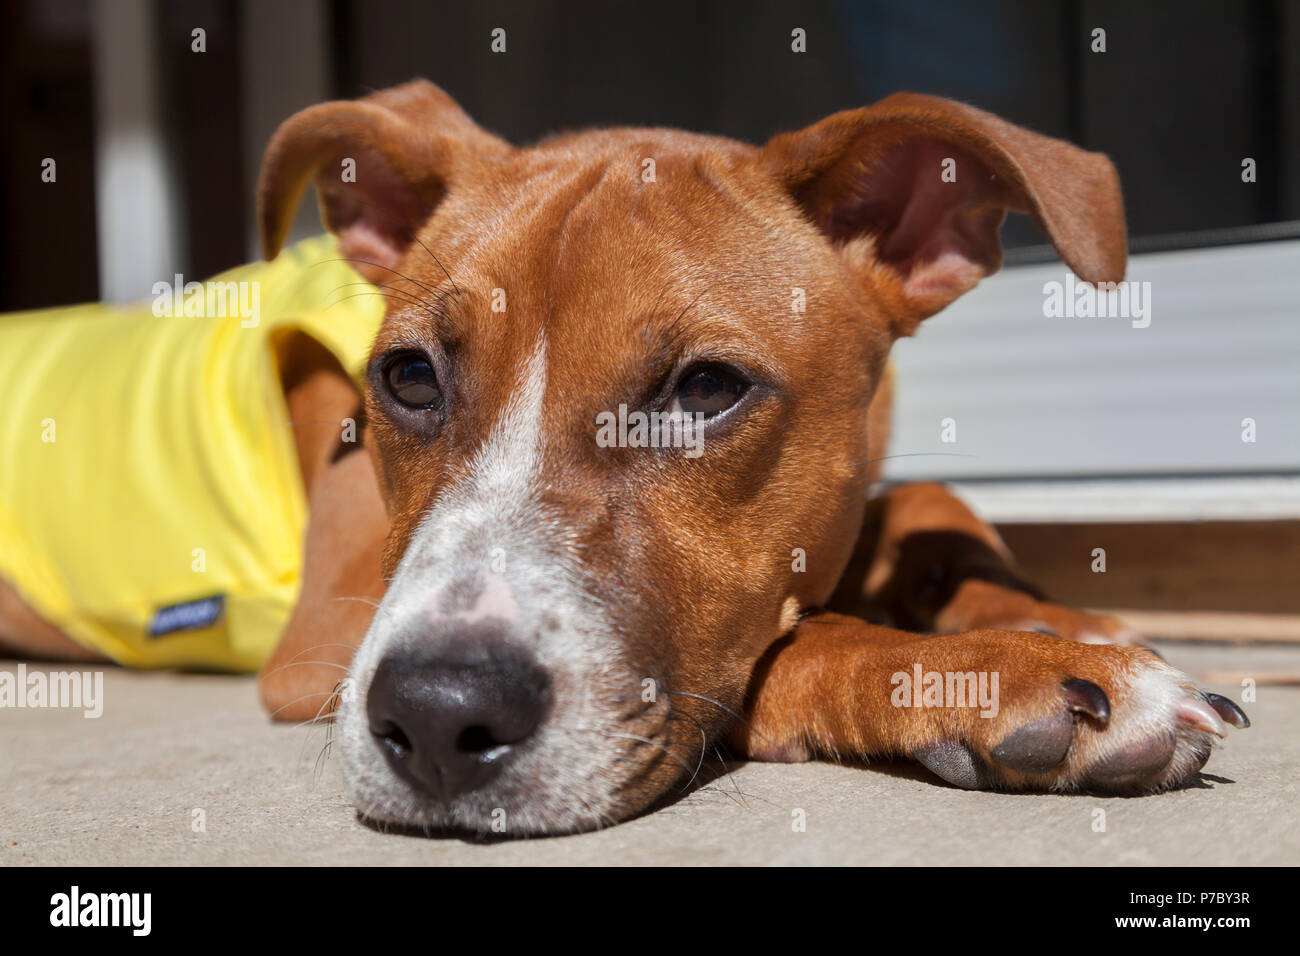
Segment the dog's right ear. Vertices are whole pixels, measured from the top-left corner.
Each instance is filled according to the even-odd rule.
[[[353,101],[326,102],[301,111],[284,122],[274,134],[264,155],[258,187],[258,219],[263,257],[272,259],[281,249],[300,195],[309,180],[315,181],[323,222],[339,237],[341,250],[367,279],[378,281],[397,265],[417,233],[452,185],[474,165],[502,158],[514,150],[509,144],[479,127],[446,93],[428,81],[417,80]]]

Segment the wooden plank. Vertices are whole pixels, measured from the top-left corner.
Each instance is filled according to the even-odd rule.
[[[1198,642],[1259,643],[1300,645],[1300,615],[1208,612],[1188,612],[1144,611],[1128,609],[1103,609],[1100,613],[1111,614],[1123,620],[1145,636],[1153,639]]]
[[[1241,685],[1243,681],[1249,680],[1258,686],[1300,686],[1300,674],[1278,672],[1272,673],[1257,673],[1214,671],[1199,671],[1196,675],[1201,681]]]
[[[1300,616],[1300,520],[1097,524],[1002,524],[997,527],[1026,577],[1057,602],[1088,607],[1123,608],[1133,611],[1187,611]],[[1105,550],[1106,572],[1093,572],[1094,549]],[[1274,627],[1240,621],[1255,634]],[[1279,624],[1283,632],[1290,624]]]

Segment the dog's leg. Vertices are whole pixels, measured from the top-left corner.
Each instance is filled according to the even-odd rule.
[[[959,498],[941,484],[918,483],[896,487],[870,502],[853,559],[828,607],[908,630],[951,633],[978,628],[997,628],[1046,631],[1068,639],[1092,643],[1135,644],[1139,637],[1119,620],[1052,603],[1021,577],[1006,546],[991,526],[977,518]]]
[[[793,633],[772,647],[755,671],[742,722],[735,727],[730,743],[753,758],[793,762],[819,755],[913,757],[953,785],[975,789],[1091,790],[1135,794],[1167,789],[1191,778],[1208,759],[1213,738],[1225,734],[1226,725],[1249,726],[1246,716],[1228,699],[1199,691],[1190,679],[1143,649],[1103,645],[1089,645],[1032,633],[984,630],[945,636],[924,636],[878,627],[844,615],[825,613],[804,618]]]
[[[260,674],[259,686],[263,703],[275,720],[302,721],[332,712],[333,694],[366,630],[385,588],[380,573],[380,556],[387,530],[387,520],[369,453],[359,445],[339,442],[342,419],[358,417],[359,395],[333,357],[320,345],[301,336],[283,346],[280,367],[309,504],[309,521],[305,537],[301,587],[294,610],[279,643]]]
[[[89,663],[107,663],[109,658],[98,652],[84,647],[49,623],[27,604],[14,588],[0,578],[0,656],[14,655],[18,657],[43,661],[55,661]]]

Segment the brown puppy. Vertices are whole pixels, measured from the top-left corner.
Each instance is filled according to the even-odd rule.
[[[750,756],[800,760],[820,752],[912,755],[958,785],[1149,792],[1187,779],[1208,757],[1210,736],[1245,718],[1143,650],[991,630],[925,638],[815,609],[828,605],[923,630],[1045,626],[1070,639],[1124,638],[1119,625],[1045,603],[1018,579],[997,536],[939,487],[901,488],[866,506],[888,396],[879,391],[889,345],[1000,265],[997,230],[1007,210],[1032,214],[1076,273],[1090,281],[1122,279],[1126,246],[1118,182],[1110,162],[955,103],[908,94],[835,116],[759,148],[666,130],[598,130],[517,150],[478,129],[439,89],[418,82],[354,103],[324,104],[290,119],[269,146],[261,191],[264,242],[275,253],[300,188],[314,178],[327,220],[368,277],[401,289],[374,348],[367,401],[370,452],[390,521],[382,558],[388,587],[341,695],[341,749],[355,800],[366,815],[398,823],[487,827],[502,809],[514,832],[570,830],[624,817],[654,802],[721,734]],[[604,446],[597,424],[616,408],[705,414],[702,450]],[[350,635],[310,622],[323,612],[302,606],[264,685],[270,705],[317,700],[335,686],[334,673],[296,669],[297,686],[276,686],[276,663]],[[897,676],[925,673],[998,676],[999,707],[928,706],[919,686],[909,701]],[[337,574],[315,597],[379,594],[380,583]],[[341,158],[357,158],[358,182],[337,181]]]
[[[756,147],[658,128],[592,131],[517,149],[480,129],[437,87],[418,81],[353,102],[320,104],[287,120],[268,147],[259,191],[264,252],[275,255],[304,185],[315,182],[325,220],[359,270],[391,296],[368,370],[366,454],[340,454],[326,433],[300,439],[311,510],[300,601],[261,683],[265,703],[279,718],[307,719],[337,704],[342,758],[352,795],[363,815],[389,823],[538,833],[590,828],[646,809],[693,769],[715,739],[760,759],[796,760],[824,754],[912,756],[958,786],[1150,792],[1185,781],[1207,760],[1211,738],[1245,715],[1141,649],[1080,641],[1128,639],[1120,624],[1047,603],[1019,579],[998,536],[939,486],[902,487],[867,503],[889,420],[885,363],[890,345],[1000,266],[997,232],[1007,210],[1032,215],[1073,270],[1088,282],[1123,279],[1126,241],[1117,175],[1104,157],[1022,130],[967,105],[903,93]],[[341,371],[305,345],[284,384],[315,419],[336,420],[356,398]],[[665,415],[610,442],[601,422]],[[868,619],[920,631],[961,632],[935,638],[866,623]],[[356,181],[341,181],[343,160],[356,160]],[[1047,627],[1053,636],[989,628]]]

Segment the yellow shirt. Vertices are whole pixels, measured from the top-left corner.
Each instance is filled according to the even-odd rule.
[[[239,267],[188,293],[155,287],[153,301],[124,308],[94,305],[0,315],[0,574],[42,617],[77,641],[127,666],[255,670],[273,648],[291,611],[298,587],[306,505],[273,345],[277,336],[293,329],[308,334],[330,350],[354,378],[359,378],[384,310],[380,296],[354,294],[371,290],[340,256],[332,237],[301,241],[273,261]]]

